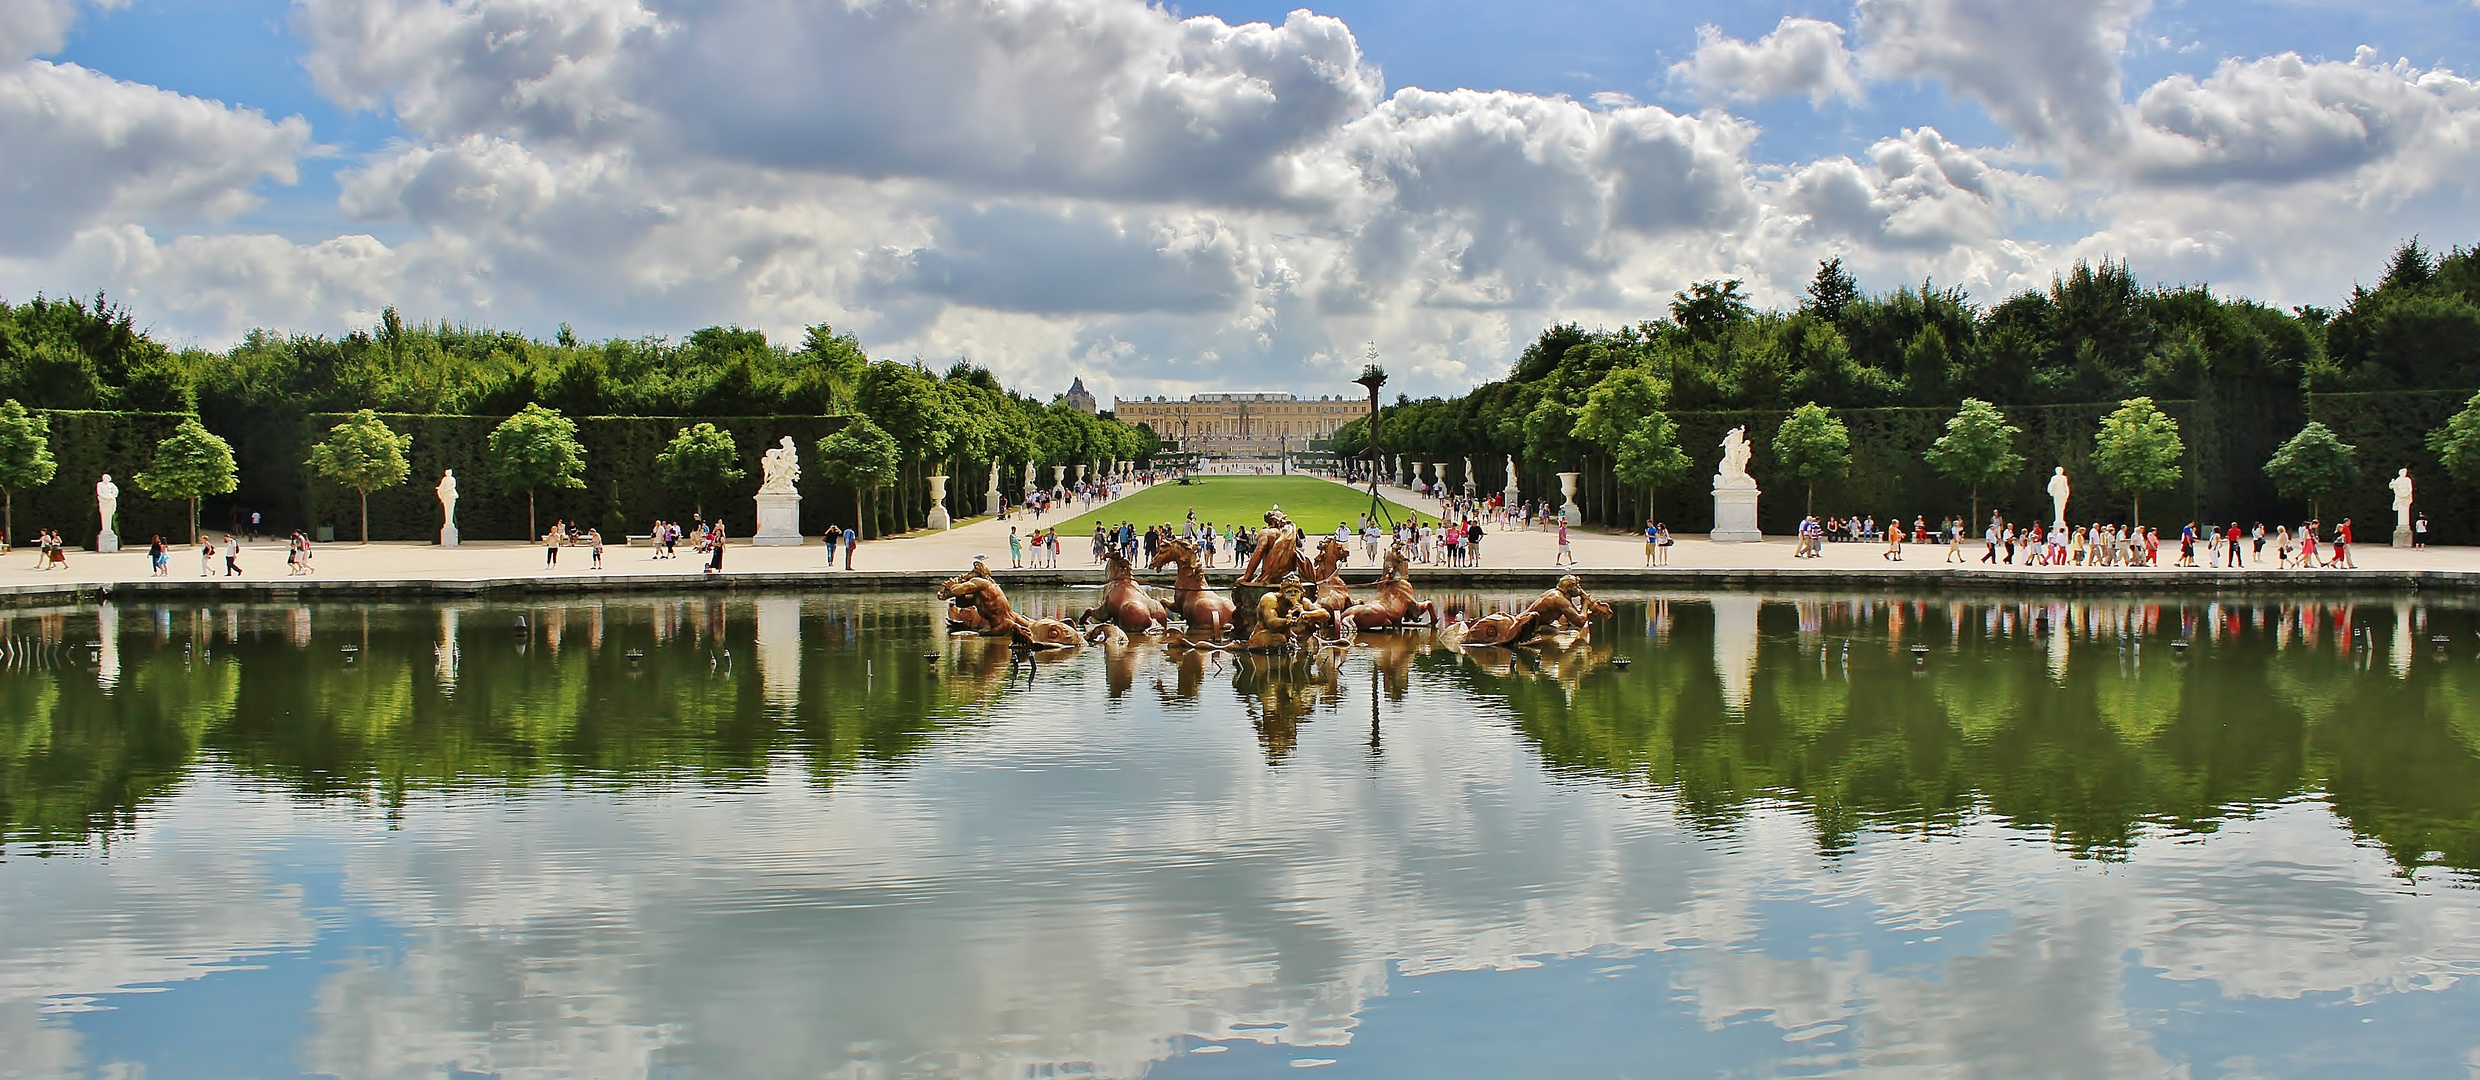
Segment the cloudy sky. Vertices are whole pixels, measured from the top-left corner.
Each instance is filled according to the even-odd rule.
[[[2080,258],[2123,257],[2146,279],[2202,283],[2284,304],[2334,303],[2405,235],[2446,247],[2480,238],[2480,4],[2470,0],[1746,0],[1349,0],[1295,12],[1269,0],[1154,6],[1108,0],[0,0],[0,296],[111,292],[171,341],[221,346],[254,325],[332,333],[371,322],[381,307],[545,334],[565,320],[587,337],[668,334],[729,322],[786,334],[820,320],[858,332],[875,356],[972,359],[1046,392],[1081,374],[1102,396],[1218,389],[1341,390],[1371,341],[1408,391],[1445,392],[1494,376],[1546,322],[1634,322],[1692,280],[1739,276],[1768,302],[1794,297],[1821,258],[1841,254],[1874,290],[1931,278],[1991,301]]]

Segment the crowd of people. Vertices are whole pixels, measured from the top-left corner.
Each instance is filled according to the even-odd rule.
[[[2172,547],[2169,566],[2243,569],[2251,561],[2264,567],[2269,544],[2274,552],[2271,566],[2282,569],[2352,568],[2353,523],[2346,517],[2327,533],[2321,521],[2309,520],[2294,534],[2289,526],[2187,523],[2166,546],[2158,528],[2120,524],[2014,523],[1995,513],[1980,534],[1978,564],[2094,568],[2163,566],[2164,546]],[[1881,560],[1903,562],[1906,544],[1942,546],[1946,563],[1975,562],[1965,550],[1970,538],[1963,518],[1947,517],[1933,527],[1921,516],[1907,524],[1895,516],[1881,525],[1873,516],[1819,518],[1811,514],[1800,523],[1793,554],[1794,558],[1820,558],[1827,543],[1882,543]]]

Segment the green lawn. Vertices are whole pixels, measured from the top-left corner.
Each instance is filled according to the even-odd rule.
[[[1064,537],[1090,536],[1097,522],[1114,526],[1125,519],[1141,529],[1156,524],[1180,524],[1193,507],[1200,522],[1213,522],[1221,532],[1238,523],[1258,528],[1268,507],[1278,505],[1306,531],[1331,533],[1338,520],[1355,526],[1370,504],[1368,493],[1311,477],[1252,477],[1208,475],[1189,487],[1166,481],[1085,514],[1066,519],[1046,517],[1042,523],[1046,528],[1056,521]],[[1390,501],[1388,506],[1397,521],[1408,519],[1413,511]]]

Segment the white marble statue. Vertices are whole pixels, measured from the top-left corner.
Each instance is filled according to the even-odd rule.
[[[1747,472],[1747,466],[1753,454],[1746,437],[1745,426],[1735,428],[1728,432],[1721,443],[1723,453],[1714,482],[1715,489],[1755,488],[1755,483]]]
[[[763,481],[758,493],[769,495],[798,495],[795,483],[801,476],[796,446],[791,436],[784,436],[777,447],[767,450],[762,458]]]
[[[2071,484],[2063,466],[2058,466],[2047,486],[2047,490],[2053,505],[2052,522],[2063,525],[2068,521],[2067,508],[2071,494]]]
[[[1028,498],[1037,488],[1037,467],[1033,462],[1029,461],[1024,464],[1023,483],[1023,492]]]
[[[105,534],[114,534],[119,489],[112,479],[111,474],[105,473],[94,487],[100,522],[100,531]]]
[[[2414,484],[2407,468],[2402,468],[2388,486],[2393,496],[2392,505],[2397,518],[2397,529],[2406,532],[2411,528],[2412,510],[2414,499]]]
[[[436,487],[435,491],[443,512],[443,525],[450,527],[455,526],[455,509],[458,498],[458,485],[452,470],[444,470],[443,475]]]

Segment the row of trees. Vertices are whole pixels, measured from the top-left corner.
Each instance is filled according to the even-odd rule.
[[[823,443],[814,447],[827,480],[865,494],[896,488],[895,523],[914,521],[923,513],[920,477],[986,462],[1057,464],[1146,458],[1160,446],[1152,431],[1007,389],[988,371],[961,360],[940,373],[917,363],[872,361],[852,335],[818,324],[789,346],[745,327],[708,327],[675,342],[667,338],[582,342],[565,326],[550,340],[448,324],[409,323],[389,308],[374,327],[336,337],[255,331],[229,350],[168,349],[137,326],[130,311],[101,297],[0,304],[0,395],[27,408],[196,412],[205,428],[230,434],[241,465],[238,499],[281,520],[307,517],[297,478],[303,443],[276,434],[302,430],[313,413],[522,416],[511,445],[547,447],[540,416],[850,416],[861,422],[830,456]],[[341,445],[333,432],[309,460],[316,473],[366,494],[404,481],[387,478],[385,440],[409,438],[358,416]],[[737,449],[714,424],[689,423],[690,443],[666,454],[661,470],[667,482],[699,499],[741,480]],[[582,486],[549,465],[486,478],[529,492]],[[36,482],[10,477],[0,490],[20,491]]]
[[[1953,408],[1964,428],[1949,437],[1989,440],[2005,425],[1997,410],[2018,407],[2192,400],[2212,421],[2213,456],[2242,471],[2280,450],[2256,480],[2237,472],[2212,478],[2308,499],[2339,484],[2323,428],[2306,428],[2305,395],[2314,391],[2458,389],[2480,386],[2480,250],[2458,248],[2439,257],[2413,240],[2396,251],[2377,286],[2355,289],[2339,312],[2309,306],[2284,310],[2190,286],[2144,287],[2123,263],[2079,264],[2042,290],[2026,291],[1987,308],[1931,283],[1877,295],[1863,293],[1838,259],[1823,262],[1800,304],[1789,311],[1759,311],[1735,281],[1700,282],[1673,298],[1667,318],[1597,331],[1570,324],[1549,327],[1515,360],[1507,376],[1452,398],[1399,399],[1380,418],[1375,440],[1383,450],[1429,460],[1516,455],[1541,472],[1575,470],[1643,490],[1671,482],[1691,469],[1671,414],[1780,409],[1798,404],[1783,433],[1795,475],[1839,476],[1830,445],[1826,411],[1893,406]],[[1958,441],[1937,455],[1940,473],[1973,488],[2019,473],[2023,462]],[[2177,475],[2113,459],[2094,464],[2132,499],[2177,482]],[[1338,453],[1365,453],[1373,435],[1365,418],[1345,425],[1334,440]],[[2268,492],[2253,487],[2218,494],[2239,509],[2269,513]],[[1984,472],[1961,462],[2005,462]]]

